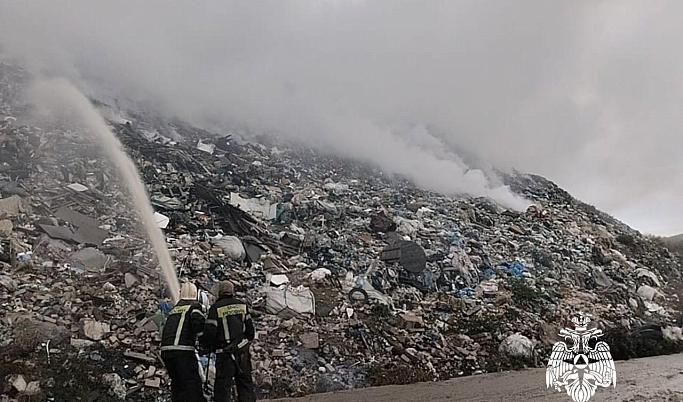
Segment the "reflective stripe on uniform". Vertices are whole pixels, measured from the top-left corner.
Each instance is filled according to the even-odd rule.
[[[161,347],[161,351],[176,351],[174,350],[181,351],[195,351],[195,347],[194,346],[184,345],[169,345],[167,346],[163,346]]]
[[[228,324],[227,320],[227,316],[223,316],[222,319],[225,340],[229,342],[231,338]]]
[[[224,333],[225,340],[229,342],[231,338],[227,318],[233,315],[241,315],[244,322],[244,317],[247,312],[247,308],[246,304],[232,304],[217,308],[217,315],[222,321]]]
[[[175,340],[174,341],[174,345],[179,345],[181,336],[182,330],[186,316],[187,311],[192,307],[191,305],[188,305],[184,306],[177,306],[173,309],[174,313],[176,310],[181,313],[181,317],[176,332]]]
[[[206,323],[208,325],[218,326],[218,324],[217,320],[206,320],[205,324]]]

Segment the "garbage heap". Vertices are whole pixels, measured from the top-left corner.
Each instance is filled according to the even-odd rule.
[[[425,191],[375,168],[266,138],[248,142],[234,136],[216,135],[181,123],[131,114],[110,123],[139,167],[180,277],[208,290],[219,280],[231,279],[252,309],[258,335],[252,346],[254,376],[261,398],[293,396],[365,386],[426,381],[545,364],[562,328],[579,312],[592,315],[593,324],[607,331],[630,331],[647,323],[673,322],[677,319],[680,259],[652,239],[576,199],[544,178],[520,173],[501,175],[510,188],[533,203],[526,211],[508,211],[489,199],[445,196]],[[159,331],[171,306],[156,260],[126,195],[111,168],[85,133],[22,125],[9,115],[0,118],[0,392],[6,401],[28,397],[56,400],[168,400],[168,377],[159,356]]]

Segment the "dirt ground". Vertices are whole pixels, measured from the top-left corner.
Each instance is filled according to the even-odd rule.
[[[500,402],[572,401],[567,394],[545,389],[545,369],[531,369],[517,372],[506,372],[465,377],[442,382],[416,384],[401,386],[387,386],[313,395],[301,398],[278,400],[284,402],[400,402],[427,401]],[[590,402],[639,402],[644,401],[683,402],[683,354],[615,362],[617,374],[616,388],[599,388]]]

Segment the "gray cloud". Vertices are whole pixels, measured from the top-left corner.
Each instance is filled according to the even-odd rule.
[[[460,158],[443,150],[442,142],[472,153],[493,166],[535,172],[548,176],[582,199],[612,213],[644,231],[666,234],[683,231],[683,209],[676,204],[683,194],[681,183],[683,141],[680,136],[683,58],[679,50],[683,29],[675,19],[683,10],[681,2],[608,1],[546,2],[527,1],[289,1],[172,3],[157,1],[135,2],[2,2],[0,42],[9,53],[26,57],[36,69],[67,76],[85,89],[138,101],[204,126],[236,124],[277,133],[364,160],[374,160],[388,171],[407,175],[423,187],[447,192],[465,192],[492,196],[508,204],[520,204],[502,189],[496,189],[476,171],[469,171]]]

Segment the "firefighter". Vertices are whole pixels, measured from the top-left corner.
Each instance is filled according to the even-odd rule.
[[[191,283],[184,283],[180,290],[180,299],[171,311],[163,329],[161,347],[161,356],[171,380],[172,402],[205,402],[199,363],[196,348],[196,342],[204,328],[205,318],[201,305],[197,300],[197,287]]]
[[[253,402],[257,399],[251,373],[252,369],[249,342],[253,341],[255,334],[254,326],[246,304],[234,297],[234,284],[228,281],[222,281],[217,286],[214,292],[218,299],[210,308],[204,329],[204,333],[201,340],[204,346],[209,350],[216,353],[216,375],[214,383],[214,402],[228,402],[231,398],[231,389],[234,382],[237,387],[238,402]]]

